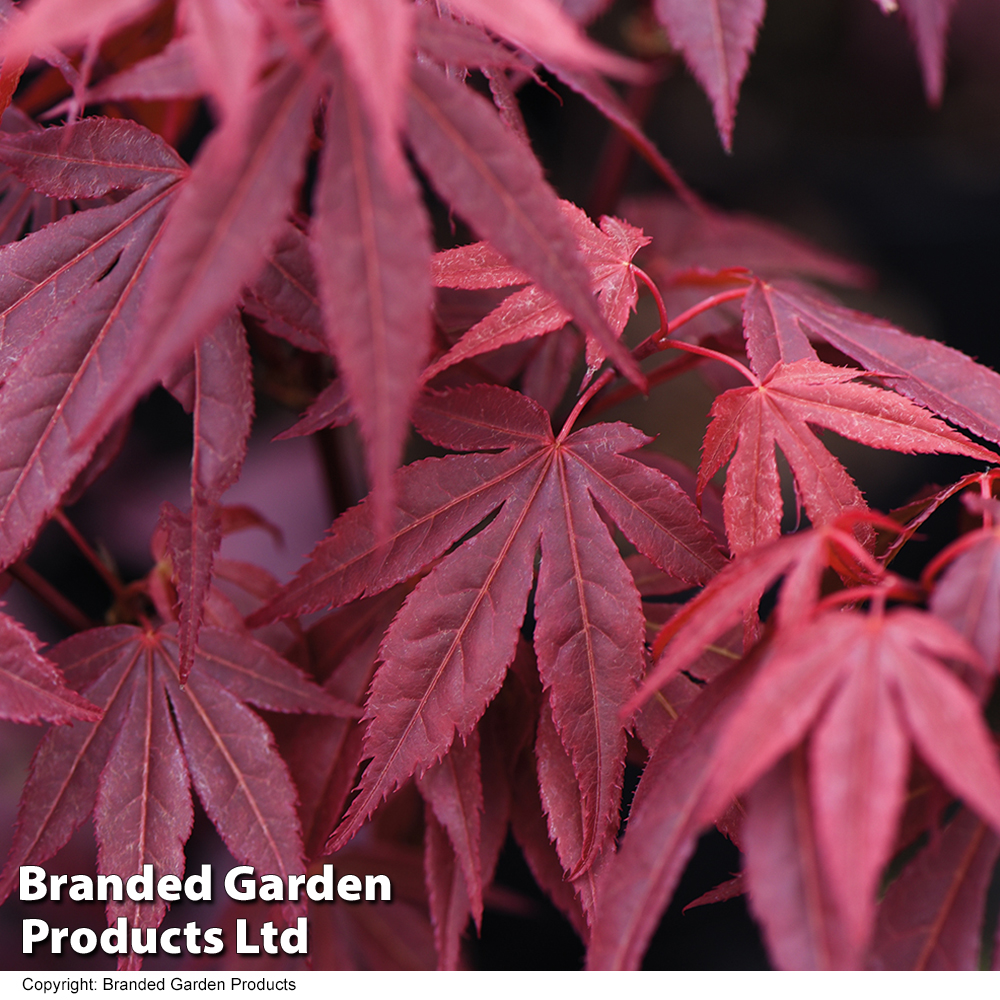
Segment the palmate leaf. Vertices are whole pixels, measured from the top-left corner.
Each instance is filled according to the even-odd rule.
[[[38,640],[17,622],[5,614],[0,613],[0,718],[25,723],[37,723],[43,720],[62,725],[77,720],[96,722],[100,717],[99,709],[67,687],[59,671],[52,662],[40,653]]]
[[[0,290],[5,381],[0,392],[0,413],[7,440],[0,480],[0,564],[7,565],[23,550],[89,459],[97,440],[85,441],[86,425],[115,398],[117,382],[129,366],[128,343],[148,275],[151,254],[172,200],[188,168],[159,138],[133,123],[92,120],[75,125],[2,137],[0,158],[27,186],[57,197],[96,197],[113,190],[135,190],[117,203],[78,213],[2,249],[6,288]]]
[[[560,207],[575,236],[581,255],[590,274],[590,283],[608,325],[617,338],[621,336],[638,296],[631,260],[637,251],[649,241],[638,229],[620,220],[605,216],[600,221],[600,228],[594,225],[580,209],[564,200]],[[515,343],[559,329],[573,317],[554,297],[532,283],[508,297],[486,317],[465,333],[447,353],[433,362],[422,376],[426,382],[451,365],[507,344]],[[438,286],[468,289],[504,287],[531,281],[525,273],[513,267],[487,243],[479,243],[436,254],[432,266],[433,279]],[[603,352],[593,338],[588,338],[588,364],[593,365],[603,359]]]
[[[0,898],[5,898],[16,884],[19,864],[42,863],[66,843],[73,831],[94,809],[101,863],[124,878],[140,870],[143,863],[170,864],[173,872],[182,873],[182,847],[191,829],[189,774],[208,813],[234,856],[263,870],[285,875],[302,869],[302,841],[294,806],[295,792],[265,724],[244,705],[245,701],[278,712],[317,712],[350,717],[357,710],[317,688],[301,672],[251,637],[205,628],[190,683],[182,689],[178,682],[178,649],[171,628],[154,632],[123,625],[84,632],[55,647],[50,654],[75,686],[104,711],[99,722],[52,730],[39,745],[23,795],[11,854],[0,878]],[[153,904],[138,918],[153,925],[162,918],[162,908]]]
[[[838,369],[814,360],[776,364],[759,386],[730,390],[717,397],[712,408],[712,421],[706,433],[698,485],[701,490],[735,452],[727,477],[723,503],[727,535],[735,556],[779,537],[782,502],[774,448],[779,447],[791,466],[799,496],[813,524],[827,524],[848,508],[864,508],[862,495],[837,459],[829,453],[809,427],[814,424],[870,446],[905,452],[962,454],[989,462],[997,460],[995,454],[971,442],[921,408],[894,393],[855,383],[858,373],[850,369]]]
[[[666,476],[621,454],[646,444],[646,437],[623,424],[598,425],[556,439],[541,407],[506,388],[480,387],[421,398],[414,418],[421,433],[436,444],[461,450],[486,449],[496,452],[428,460],[402,470],[397,479],[397,500],[389,537],[378,546],[368,501],[341,518],[296,579],[249,623],[347,601],[383,589],[417,572],[496,510],[496,519],[443,560],[412,593],[386,636],[366,712],[370,721],[364,755],[373,757],[335,843],[345,843],[391,789],[440,760],[457,735],[466,738],[500,687],[514,651],[532,580],[535,553],[542,548],[536,604],[539,673],[548,691],[558,732],[572,760],[584,808],[580,868],[592,863],[616,810],[625,737],[616,707],[630,696],[641,663],[642,623],[635,586],[593,504],[598,501],[642,552],[671,574],[695,582],[707,581],[725,562],[687,496]]]
[[[842,946],[828,956],[838,967],[858,968],[873,930],[877,881],[891,854],[903,804],[910,743],[949,787],[996,830],[1000,828],[1000,766],[974,696],[942,665],[947,659],[977,664],[977,655],[955,632],[928,613],[896,608],[886,614],[826,611],[804,627],[778,636],[718,739],[715,765],[704,794],[705,815],[712,815],[810,733],[809,743],[809,788],[815,843],[825,893],[843,937]],[[775,905],[786,906],[784,895],[774,895]]]
[[[590,960],[593,968],[635,968],[698,833],[750,785],[745,847],[752,900],[779,964],[788,968],[859,968],[873,930],[877,881],[891,854],[904,798],[910,743],[950,788],[996,830],[1000,825],[1000,766],[974,696],[944,665],[945,661],[979,662],[973,650],[950,628],[928,613],[898,608],[887,613],[825,611],[799,627],[780,630],[768,647],[710,685],[652,755],[637,791],[623,845],[598,885],[598,914]]]
[[[945,830],[908,865],[898,879],[890,885],[878,908],[874,938],[868,961],[868,968],[898,970],[973,970],[979,967],[981,941],[987,893],[1000,852],[1000,837],[968,809],[962,808]]]
[[[1000,442],[1000,375],[958,351],[935,341],[913,336],[883,320],[830,303],[802,287],[780,282],[762,282],[759,288],[761,338],[776,334],[782,362],[802,359],[809,339],[822,339],[874,373],[891,378],[892,388],[942,417],[990,441]],[[767,360],[756,369],[759,375],[767,375],[767,364],[776,362],[773,346],[768,348]],[[752,334],[747,330],[749,347]]]
[[[578,254],[572,232],[560,213],[558,198],[543,180],[539,167],[522,142],[504,126],[488,102],[432,69],[415,66],[410,87],[408,132],[413,151],[436,188],[470,224],[516,267],[522,267],[541,287],[552,294],[597,341],[620,370],[639,385],[644,380],[629,352],[617,341],[590,292],[588,272]]]

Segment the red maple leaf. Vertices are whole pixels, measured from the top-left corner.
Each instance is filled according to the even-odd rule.
[[[383,589],[418,572],[495,511],[495,519],[436,566],[409,597],[386,636],[366,712],[370,721],[364,755],[373,757],[335,843],[345,843],[391,789],[440,760],[457,736],[466,738],[499,688],[512,657],[532,581],[536,551],[542,552],[535,603],[539,671],[550,698],[557,730],[572,760],[582,799],[585,831],[576,865],[590,865],[615,819],[625,736],[615,708],[630,696],[642,665],[642,622],[635,585],[593,504],[598,502],[639,550],[671,575],[699,583],[710,578],[725,562],[687,495],[666,476],[623,455],[649,440],[625,424],[605,424],[554,436],[546,413],[535,403],[510,390],[483,386],[422,398],[414,418],[422,434],[436,444],[474,453],[425,461],[402,470],[397,477],[397,505],[387,540],[378,545],[368,502],[342,516],[291,585],[249,622],[342,603]],[[584,748],[599,746],[596,757]]]
[[[993,463],[997,455],[973,443],[918,406],[892,392],[857,383],[860,372],[805,360],[775,365],[763,380],[750,387],[730,390],[718,396],[711,410],[712,420],[706,433],[698,483],[701,490],[736,451],[727,474],[723,505],[730,548],[736,556],[779,536],[782,506],[775,447],[780,448],[792,469],[798,494],[814,526],[828,523],[850,508],[865,508],[863,497],[838,460],[824,447],[809,425],[823,427],[870,446],[906,452],[963,454]]]
[[[452,365],[494,349],[558,330],[572,319],[572,315],[551,295],[532,282],[527,274],[513,266],[488,243],[479,243],[436,254],[431,265],[434,283],[442,288],[480,289],[527,285],[509,296],[486,317],[467,331],[451,349],[428,366],[422,377],[425,382]],[[621,336],[638,296],[637,286],[631,262],[636,252],[650,241],[638,229],[618,219],[603,216],[598,229],[576,205],[563,201],[560,206],[577,240],[580,252],[590,274],[590,283],[609,327],[616,337]],[[603,361],[604,351],[590,335],[587,339],[587,362],[592,367]]]
[[[16,884],[19,865],[43,863],[65,844],[76,827],[94,812],[101,872],[128,877],[150,862],[158,872],[183,873],[183,848],[193,825],[190,782],[234,857],[267,871],[286,875],[303,869],[302,838],[294,807],[295,792],[268,728],[243,702],[281,712],[315,712],[351,716],[358,710],[318,689],[295,667],[248,636],[204,628],[193,674],[184,688],[179,683],[177,640],[170,628],[155,631],[124,625],[87,631],[65,641],[49,653],[75,687],[104,712],[98,721],[50,730],[38,748],[22,796],[14,842],[0,881],[0,898],[6,898]],[[134,926],[156,926],[162,920],[166,905],[161,900],[151,904],[109,903],[109,918],[126,915]]]

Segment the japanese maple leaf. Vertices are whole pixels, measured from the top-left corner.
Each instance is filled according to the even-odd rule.
[[[883,613],[876,608],[870,615],[855,611],[826,611],[801,628],[780,632],[719,738],[714,772],[705,790],[705,813],[713,813],[809,733],[808,775],[813,828],[824,889],[845,937],[839,953],[827,957],[831,964],[857,968],[874,926],[876,885],[891,854],[904,801],[911,743],[947,786],[995,829],[1000,831],[1000,771],[992,741],[973,694],[944,665],[952,659],[983,668],[977,654],[951,628],[932,615],[903,607]]]
[[[654,9],[675,47],[682,52],[692,72],[711,100],[718,130],[727,151],[731,149],[735,111],[740,86],[756,41],[757,32],[764,15],[765,0],[655,0]]]
[[[786,282],[754,281],[744,301],[744,328],[749,356],[758,375],[764,376],[777,361],[790,362],[816,358],[811,341],[823,340],[882,378],[890,378],[893,388],[936,414],[990,441],[1000,442],[1000,375],[956,350],[938,342],[909,334],[886,321],[832,303],[806,287]]]
[[[868,968],[899,970],[974,970],[979,967],[981,928],[987,893],[1000,852],[1000,838],[970,810],[962,808],[941,834],[905,867],[899,878],[890,885],[878,908],[874,938],[868,961]]]
[[[191,831],[193,815],[189,786],[192,780],[206,811],[235,857],[264,871],[284,875],[303,870],[301,830],[295,812],[296,793],[268,728],[243,702],[281,712],[314,712],[351,716],[358,710],[314,686],[298,669],[249,636],[204,628],[192,675],[184,688],[179,683],[177,641],[171,627],[155,631],[124,625],[81,632],[49,652],[76,688],[104,711],[99,721],[52,729],[37,749],[22,797],[13,845],[0,881],[0,898],[5,898],[16,884],[19,865],[42,863],[64,845],[76,827],[94,812],[99,851],[99,871],[127,877],[152,862],[157,872],[183,873],[183,846]],[[153,904],[109,903],[109,916],[127,915],[133,925],[156,926],[166,910],[161,900]]]
[[[712,419],[705,437],[698,484],[701,490],[736,451],[728,471],[723,503],[727,534],[735,556],[779,536],[782,505],[775,447],[780,448],[792,469],[797,491],[813,524],[825,524],[847,509],[865,507],[862,495],[839,461],[824,447],[809,425],[823,427],[870,446],[910,453],[914,452],[963,454],[993,463],[997,455],[971,442],[917,405],[895,393],[854,382],[860,373],[808,360],[777,364],[758,385],[730,390],[717,397],[711,411]]]
[[[0,564],[7,565],[24,549],[88,461],[97,441],[84,445],[83,430],[99,409],[114,398],[116,382],[129,365],[128,345],[152,251],[188,167],[161,139],[131,122],[95,119],[69,126],[0,136],[0,159],[27,187],[56,198],[97,198],[114,191],[126,194],[114,203],[79,212],[0,250],[3,278],[0,282],[0,369],[5,377],[0,392],[0,414],[7,444],[0,481]]]
[[[170,389],[193,415],[193,448],[190,485],[191,507],[185,514],[166,502],[160,516],[167,534],[167,548],[176,574],[179,603],[179,677],[185,683],[193,662],[193,654],[211,584],[213,559],[223,537],[219,505],[223,493],[239,478],[253,417],[253,395],[249,352],[240,318],[232,314],[198,345],[184,377]]]
[[[572,319],[572,315],[551,295],[534,284],[524,272],[512,265],[486,242],[437,253],[432,264],[433,281],[437,286],[467,289],[496,288],[525,284],[525,288],[513,293],[480,322],[467,331],[449,351],[429,365],[422,376],[425,382],[452,365],[485,352],[559,329]],[[576,238],[581,255],[590,275],[590,282],[609,327],[617,337],[621,336],[638,294],[631,262],[637,250],[650,241],[641,231],[619,219],[603,216],[598,229],[583,211],[571,203],[563,201],[559,205]],[[603,359],[603,353],[593,337],[588,337],[588,364],[593,365]]]
[[[896,828],[904,800],[911,744],[951,790],[996,829],[1000,821],[1000,773],[993,744],[974,696],[944,664],[955,659],[983,668],[974,651],[952,629],[928,613],[899,608],[889,612],[825,611],[778,633],[772,643],[709,686],[654,753],[637,790],[622,848],[598,885],[598,916],[590,962],[596,968],[636,966],[682,871],[699,832],[750,786],[745,834],[748,878],[755,908],[769,939],[784,938],[775,956],[786,968],[860,967],[873,927],[877,881],[894,848]]]
[[[692,581],[707,581],[725,562],[687,495],[666,476],[621,454],[643,446],[649,439],[625,424],[603,424],[554,436],[545,410],[524,396],[503,388],[479,386],[422,398],[413,416],[420,432],[437,445],[474,453],[420,462],[398,473],[396,506],[388,540],[377,544],[369,501],[341,517],[295,580],[250,623],[352,600],[412,576],[491,515],[493,520],[438,564],[410,595],[386,636],[368,704],[365,755],[372,758],[335,843],[345,843],[392,788],[441,759],[457,735],[466,738],[498,690],[512,658],[533,578],[536,552],[542,550],[535,601],[535,642],[542,681],[549,692],[556,727],[573,764],[584,805],[585,833],[580,864],[590,864],[616,814],[625,736],[616,709],[631,693],[642,662],[642,619],[634,583],[594,506],[597,501],[641,552],[673,575]]]
[[[5,614],[0,613],[0,718],[25,723],[37,723],[43,720],[58,724],[66,724],[78,719],[96,723],[100,717],[100,710],[67,686],[55,664],[40,653],[38,640],[17,622]]]

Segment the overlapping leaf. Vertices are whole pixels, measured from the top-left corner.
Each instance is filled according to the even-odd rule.
[[[898,608],[883,615],[849,611],[824,613],[796,631],[779,636],[718,741],[716,767],[706,790],[705,810],[710,814],[767,769],[810,730],[809,781],[816,847],[826,888],[845,942],[839,958],[848,968],[858,967],[873,928],[875,891],[881,871],[890,856],[903,803],[911,743],[948,786],[995,829],[1000,829],[1000,766],[974,696],[945,667],[943,661],[979,662],[975,652],[951,629],[929,614]]]
[[[617,338],[621,336],[638,294],[631,261],[637,250],[649,241],[640,231],[618,219],[602,217],[599,230],[578,207],[562,201],[560,207],[576,238],[580,252],[590,274],[590,282],[608,325]],[[573,318],[552,295],[531,283],[507,298],[485,318],[467,331],[451,349],[426,369],[423,378],[428,380],[451,365],[502,346],[557,330]],[[528,283],[527,274],[513,267],[488,244],[481,243],[440,253],[435,256],[432,272],[437,286],[468,289],[504,287]],[[593,338],[588,338],[588,363],[592,365],[603,359],[603,352]]]
[[[820,279],[842,285],[855,285],[865,282],[868,273],[858,265],[821,249],[796,234],[762,218],[743,213],[726,213],[707,206],[696,209],[675,198],[659,196],[627,198],[621,205],[622,215],[652,237],[650,270],[667,285],[681,279],[683,273],[695,270],[720,271],[733,268],[745,268],[762,277],[776,277],[791,274]]]
[[[5,614],[0,613],[0,718],[26,723],[37,723],[43,720],[62,725],[77,720],[96,722],[100,717],[99,709],[67,687],[59,671],[53,663],[40,653],[38,640],[17,622]]]
[[[594,300],[586,267],[580,258],[572,231],[560,211],[558,199],[542,178],[537,162],[528,154],[525,145],[504,126],[488,102],[428,67],[416,67],[411,81],[409,105],[409,138],[415,154],[439,192],[511,263],[527,272],[545,291],[550,292],[597,341],[621,371],[640,385],[643,380],[632,358],[615,337]]]
[[[965,550],[957,555],[935,586],[930,605],[935,614],[954,627],[980,654],[992,672],[1000,671],[1000,616],[997,609],[1000,605],[1000,540],[995,529],[985,529],[975,535],[964,536],[960,543]]]
[[[243,702],[281,712],[315,712],[351,716],[356,709],[316,688],[301,672],[250,637],[206,628],[196,659],[196,668],[186,688],[178,683],[178,648],[171,630],[146,631],[129,625],[84,632],[52,649],[52,656],[74,686],[104,711],[100,721],[50,731],[36,753],[22,799],[13,846],[0,881],[0,897],[5,898],[16,884],[18,865],[42,863],[66,843],[74,829],[94,810],[102,870],[128,877],[147,863],[180,874],[183,869],[183,846],[193,823],[188,782],[193,781],[207,812],[234,856],[267,871],[283,875],[302,870],[302,839],[294,808],[295,792],[267,727]],[[163,919],[162,902],[127,912],[149,927]]]
[[[891,884],[879,906],[874,939],[868,963],[869,968],[897,970],[973,970],[979,967],[982,930],[987,893],[1000,851],[1000,838],[972,812],[963,808],[943,832],[908,865],[898,879]]]
[[[650,670],[634,700],[625,707],[630,711],[638,707],[673,677],[693,664],[711,642],[737,624],[756,607],[762,596],[775,582],[784,577],[776,609],[777,621],[783,625],[791,625],[809,616],[818,599],[821,578],[827,567],[835,568],[847,582],[867,583],[880,577],[882,569],[855,538],[852,528],[864,516],[853,511],[824,527],[787,536],[738,558],[713,578],[705,588],[670,619],[654,641],[653,652],[661,657]]]
[[[5,288],[0,289],[0,320],[3,338],[2,363],[6,377],[0,395],[0,413],[8,444],[0,477],[0,563],[9,564],[29,542],[91,455],[96,439],[85,446],[84,429],[115,397],[117,382],[131,366],[127,346],[148,275],[150,256],[179,183],[186,175],[186,165],[159,139],[136,124],[98,119],[35,133],[2,136],[0,158],[26,185],[55,197],[96,197],[113,190],[133,192],[116,203],[70,216],[1,250]]]
[[[160,379],[164,378],[237,303],[244,285],[253,283],[265,265],[269,253],[281,233],[304,168],[304,155],[311,133],[314,106],[322,81],[316,62],[310,57],[305,64],[288,59],[246,96],[252,110],[245,128],[229,119],[204,142],[188,180],[170,214],[157,249],[156,262],[143,297],[141,312],[131,334],[130,348],[138,361],[117,379],[114,403],[103,406],[87,431],[97,436]]]
[[[828,611],[797,628],[779,632],[756,667],[747,663],[726,680],[714,683],[656,752],[641,781],[622,850],[599,887],[599,920],[591,960],[595,967],[634,967],[699,830],[724,810],[732,797],[763,776],[810,732],[807,777],[794,778],[805,757],[785,761],[752,792],[747,830],[748,871],[755,906],[782,966],[858,968],[874,926],[876,883],[891,853],[903,801],[911,743],[945,782],[994,828],[1000,826],[1000,768],[975,698],[943,664],[949,659],[977,663],[975,653],[949,628],[927,613],[902,608],[886,614]]]
[[[726,150],[730,150],[739,89],[755,44],[758,29],[764,15],[765,0],[656,0],[654,7],[657,16],[666,29],[675,47],[683,53],[692,72],[711,99],[717,127]]]
[[[351,76],[338,73],[340,98],[328,105],[326,144],[320,167],[314,247],[329,339],[361,424],[380,522],[385,520],[391,500],[391,476],[401,457],[408,415],[429,345],[431,293],[428,270],[431,251],[428,220],[415,182],[408,172],[388,177],[365,118]]]
[[[496,454],[471,454],[421,462],[400,472],[391,532],[382,547],[376,542],[368,502],[343,516],[300,574],[254,621],[304,608],[338,604],[384,588],[418,571],[495,511],[496,519],[442,562],[412,593],[387,635],[366,712],[371,720],[364,753],[372,758],[337,842],[346,841],[389,791],[414,772],[421,773],[447,751],[456,735],[467,736],[500,686],[513,653],[532,580],[535,552],[542,551],[536,599],[536,645],[542,682],[549,690],[557,729],[573,761],[582,796],[585,830],[580,865],[590,864],[615,813],[624,737],[616,709],[631,693],[641,662],[642,624],[634,585],[593,505],[596,500],[644,554],[676,576],[693,581],[708,580],[724,561],[687,496],[667,477],[621,454],[645,444],[646,437],[622,424],[598,425],[556,439],[540,406],[507,389],[482,387],[423,398],[414,415],[422,434],[438,444],[460,450],[491,449]]]
[[[792,354],[779,358],[787,363],[805,356],[803,343],[813,338],[824,340],[871,371],[890,378],[894,389],[942,417],[990,441],[1000,442],[1000,375],[958,351],[937,342],[908,334],[886,321],[830,303],[799,286],[770,282],[761,284],[761,304],[767,308],[758,312],[761,337],[770,329],[777,337],[782,352],[792,344]],[[767,358],[774,362],[773,346]],[[760,367],[757,373],[764,375],[767,369]]]
[[[721,730],[745,688],[752,670],[744,663],[707,688],[650,756],[631,807],[628,825],[620,849],[602,873],[597,889],[596,919],[588,951],[589,969],[626,969],[637,968],[704,825],[711,821],[700,807],[712,770],[713,752]]]
[[[845,510],[865,507],[862,495],[837,459],[828,452],[808,425],[820,426],[870,446],[905,452],[954,453],[993,462],[995,454],[969,441],[919,407],[894,393],[855,383],[857,371],[835,368],[816,361],[806,360],[776,365],[759,385],[725,392],[714,402],[698,478],[701,489],[736,451],[728,471],[723,503],[727,533],[733,554],[738,555],[779,536],[782,504],[774,447],[779,447],[791,466],[799,496],[814,525],[829,523]]]

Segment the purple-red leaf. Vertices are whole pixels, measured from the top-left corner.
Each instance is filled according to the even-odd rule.
[[[412,183],[400,148],[398,134],[403,124],[405,92],[410,62],[415,10],[406,0],[374,0],[361,4],[348,0],[325,0],[324,9],[335,41],[341,53],[367,118],[367,130],[373,134],[372,147],[380,163],[379,173],[396,189]],[[358,115],[357,97],[344,93],[343,107],[340,100],[331,103],[330,115]],[[341,141],[328,131],[328,155],[348,158],[349,152],[338,154],[329,148],[329,143]],[[368,155],[356,149],[352,156]]]
[[[389,526],[393,472],[401,457],[409,411],[430,342],[429,225],[414,179],[405,170],[396,178],[385,176],[384,159],[377,156],[371,128],[363,114],[356,86],[349,75],[340,74],[340,99],[328,103],[327,140],[321,160],[313,245],[330,344],[337,358],[365,439],[378,530],[384,533]]]
[[[87,431],[96,436],[187,355],[237,302],[243,285],[254,282],[281,230],[303,171],[303,159],[312,129],[312,114],[321,81],[314,62],[304,66],[289,60],[248,95],[252,108],[246,129],[228,120],[206,140],[165,226],[156,253],[156,264],[143,300],[140,323],[132,332],[130,351],[139,360],[117,381],[114,404],[105,406]]]
[[[35,190],[56,198],[95,198],[115,190],[133,191],[141,187],[171,185],[187,173],[187,167],[177,154],[159,138],[140,125],[129,121],[95,118],[62,127],[13,134],[0,132],[0,159],[26,184]]]
[[[631,262],[637,250],[648,242],[641,232],[626,222],[605,216],[598,229],[576,205],[563,201],[560,207],[576,238],[579,249],[590,275],[590,287],[597,296],[601,311],[614,335],[620,338],[637,299],[637,288]],[[429,366],[422,377],[426,381],[453,364],[484,352],[560,329],[573,317],[553,296],[533,284],[508,297],[486,317],[465,333],[452,349]],[[437,254],[434,261],[434,281],[439,286],[469,288],[502,287],[527,280],[526,276],[509,267],[489,244],[475,244]],[[604,353],[593,338],[588,338],[588,365],[603,361]]]
[[[715,745],[723,726],[746,683],[747,668],[741,666],[709,686],[652,754],[645,768],[630,810],[628,825],[619,851],[603,870],[597,886],[596,918],[588,952],[588,969],[633,969],[637,968],[702,829],[713,817],[704,815],[702,804],[705,786],[710,777]]]
[[[123,877],[134,874],[143,857],[177,862],[191,824],[187,774],[191,775],[205,808],[236,858],[269,872],[283,875],[302,870],[302,843],[295,811],[295,791],[264,723],[243,704],[244,700],[278,711],[357,714],[354,708],[320,690],[274,652],[245,635],[206,629],[191,679],[185,689],[178,686],[176,640],[167,632],[148,632],[129,625],[86,631],[54,648],[51,655],[74,685],[105,712],[99,721],[51,730],[40,745],[23,795],[13,848],[0,881],[0,894],[5,897],[16,882],[18,865],[42,863],[59,849],[96,806],[101,864],[131,866],[113,870]],[[162,917],[162,909],[152,907],[139,919],[152,924]],[[179,728],[183,757],[178,751],[175,723]],[[122,834],[123,816],[131,834]]]
[[[344,600],[345,591],[381,590],[419,567],[418,555],[430,560],[502,503],[494,521],[448,556],[415,588],[387,635],[366,713],[370,721],[365,753],[373,758],[335,842],[344,843],[387,793],[412,774],[419,774],[442,758],[456,736],[466,737],[499,687],[514,651],[532,580],[535,552],[541,547],[536,643],[542,682],[550,688],[557,725],[571,755],[584,804],[583,868],[593,861],[616,810],[625,742],[617,707],[631,692],[641,664],[642,620],[635,586],[594,507],[595,497],[607,503],[630,539],[667,571],[692,580],[706,580],[724,561],[686,496],[660,473],[618,453],[641,446],[646,438],[626,425],[600,425],[555,439],[544,411],[525,397],[505,389],[483,386],[422,398],[413,416],[422,434],[444,447],[503,449],[493,456],[473,455],[421,463],[400,472],[398,494],[410,525],[395,532],[381,554],[373,546],[354,557],[339,541],[346,521],[366,525],[355,537],[372,538],[367,504],[343,517],[304,571],[264,613],[282,613],[296,598],[300,605]],[[441,469],[476,471],[479,478],[475,509],[463,491],[460,507],[448,493],[441,504]],[[418,526],[420,548],[414,550],[408,537]],[[655,489],[665,493],[662,504],[650,500]],[[432,497],[440,506],[419,510]]]
[[[945,659],[975,662],[976,654],[956,633],[929,614],[903,608],[885,614],[827,611],[794,631],[779,632],[741,702],[733,712],[717,742],[714,772],[706,786],[704,808],[709,815],[768,769],[809,731],[809,779],[813,829],[825,892],[840,927],[842,949],[829,956],[842,966],[859,967],[874,926],[876,884],[892,852],[905,794],[909,741],[944,782],[995,828],[1000,831],[1000,766],[974,696],[940,663]],[[773,905],[786,905],[777,894]]]
[[[454,0],[451,6],[544,61],[550,60],[583,69],[593,69],[627,79],[637,80],[642,78],[642,67],[591,42],[571,19],[564,14],[552,0]]]
[[[12,618],[0,612],[0,718],[26,723],[37,723],[43,720],[58,724],[70,723],[74,719],[96,722],[101,718],[101,710],[71,689],[67,687],[59,671],[51,661],[39,653],[39,643],[35,637]]]
[[[301,349],[321,353],[328,349],[321,311],[319,291],[308,237],[290,223],[283,228],[274,245],[266,256],[263,268],[256,281],[244,295],[243,310],[258,319],[270,333],[283,338]]]
[[[771,301],[790,315],[805,333],[823,339],[873,372],[892,377],[893,388],[948,420],[959,425],[988,440],[1000,442],[1000,376],[958,351],[932,340],[908,334],[886,322],[821,300],[794,286],[769,285]]]
[[[591,926],[595,918],[597,878],[611,852],[614,830],[605,825],[598,831],[601,838],[595,854],[596,860],[581,871],[581,865],[588,857],[588,838],[594,838],[594,822],[588,818],[571,757],[564,746],[556,727],[548,699],[544,699],[540,710],[535,750],[537,761],[539,796],[546,818],[550,839],[554,844],[565,878],[570,882],[583,910],[587,925]]]
[[[156,873],[181,873],[184,869],[184,846],[192,830],[194,817],[188,772],[166,700],[162,695],[151,650],[147,649],[140,655],[131,700],[101,776],[95,808],[95,821],[98,843],[98,869],[102,872],[141,872],[144,864],[152,864]],[[162,920],[167,906],[158,896],[152,903],[108,902],[109,923],[124,915],[132,927],[157,927]]]
[[[976,543],[958,556],[938,580],[931,598],[930,609],[967,639],[980,654],[987,668],[994,673],[1000,669],[1000,616],[996,613],[1000,603],[1000,538],[995,531],[983,531]]]
[[[842,928],[822,877],[821,864],[817,851],[808,783],[805,751],[800,748],[781,760],[750,789],[745,798],[747,813],[744,828],[745,871],[750,904],[762,927],[771,958],[779,968],[787,970],[823,970],[850,967]]]
[[[463,926],[470,910],[478,930],[481,926],[483,905],[483,881],[480,851],[482,818],[484,808],[479,735],[478,730],[473,730],[466,742],[457,741],[442,760],[427,770],[417,781],[421,794],[450,840],[458,867],[461,872],[465,897],[465,911]]]
[[[865,284],[871,277],[860,266],[815,247],[803,238],[767,220],[746,214],[724,212],[705,206],[696,209],[676,199],[661,196],[627,199],[622,206],[622,214],[652,238],[650,269],[667,283],[691,270],[715,272],[733,268],[746,268],[761,276],[801,275],[844,285]]]
[[[789,461],[803,505],[814,525],[827,524],[848,508],[864,508],[863,497],[837,459],[828,452],[808,426],[817,425],[870,446],[905,452],[962,454],[992,463],[997,457],[898,394],[853,382],[859,373],[851,369],[838,369],[811,359],[776,365],[760,385],[726,391],[717,398],[712,408],[713,419],[706,434],[702,464],[698,476],[701,490],[736,450],[723,497],[726,526],[732,552],[738,555],[779,536],[782,506],[774,450],[777,445]]]
[[[117,399],[116,383],[133,365],[126,346],[136,318],[137,300],[145,281],[150,252],[170,201],[170,190],[153,186],[136,191],[118,204],[81,213],[7,248],[7,266],[16,268],[22,259],[33,274],[29,287],[18,290],[6,318],[46,325],[40,334],[24,335],[5,328],[14,338],[4,342],[4,358],[11,367],[0,391],[0,415],[8,444],[0,471],[0,565],[8,565],[28,544],[90,458],[99,438],[83,439],[86,428],[102,408]],[[71,232],[85,234],[85,241],[61,245],[70,251],[69,267],[55,266],[45,250]],[[57,310],[49,302],[38,308],[55,291]],[[64,283],[66,270],[73,276]]]
[[[889,887],[878,909],[875,935],[868,961],[869,968],[895,970],[976,970],[979,966],[982,930],[987,892],[1000,851],[1000,838],[969,810],[963,808],[943,832],[910,863]]]
[[[632,357],[614,336],[589,289],[589,277],[575,245],[572,230],[562,216],[556,195],[543,179],[537,162],[522,142],[501,123],[492,107],[482,98],[430,68],[416,66],[410,87],[409,134],[415,154],[436,188],[475,229],[516,266],[520,266],[544,289],[552,294],[597,341],[620,370],[640,386],[645,382]]]
[[[655,0],[654,7],[657,16],[666,29],[674,46],[682,52],[692,72],[711,100],[718,130],[727,151],[731,149],[732,134],[739,91],[765,10],[765,0]]]
[[[192,781],[207,812],[233,856],[265,872],[278,875],[283,879],[304,869],[301,832],[295,808],[296,795],[286,766],[276,752],[272,735],[263,722],[233,695],[203,671],[195,670],[183,690],[178,686],[176,675],[162,671],[163,682],[173,708]]]

